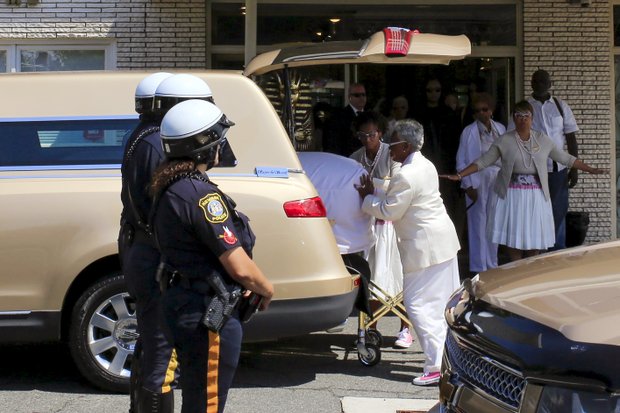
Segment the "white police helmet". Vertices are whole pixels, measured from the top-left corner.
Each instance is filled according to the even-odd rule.
[[[162,121],[160,134],[165,155],[169,159],[190,158],[197,162],[207,164],[210,168],[215,160],[218,146],[224,142],[227,130],[235,124],[228,120],[221,110],[211,102],[193,99],[178,103],[167,112]]]
[[[199,99],[213,102],[212,91],[205,81],[198,77],[190,74],[176,74],[166,79],[159,84],[155,92],[155,109],[159,114],[164,114],[176,104],[185,100],[194,99]]]
[[[138,114],[145,114],[152,113],[154,108],[154,100],[155,92],[160,83],[167,78],[173,76],[173,74],[165,72],[157,72],[145,77],[137,86],[135,92],[135,109]]]

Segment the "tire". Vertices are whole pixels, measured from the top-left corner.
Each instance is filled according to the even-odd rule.
[[[374,366],[380,362],[381,358],[381,352],[380,348],[373,344],[366,343],[365,347],[368,353],[366,357],[359,353],[358,354],[358,358],[362,365],[369,367]]]
[[[377,347],[381,347],[383,344],[383,337],[379,331],[375,329],[368,329],[366,332],[366,341],[377,346]]]
[[[82,375],[95,386],[106,391],[129,393],[131,365],[135,345],[138,335],[134,301],[129,297],[123,276],[116,274],[98,281],[87,289],[80,297],[73,308],[69,336],[69,345],[73,359]]]

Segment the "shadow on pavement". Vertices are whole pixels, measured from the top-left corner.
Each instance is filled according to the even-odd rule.
[[[23,391],[36,390],[47,392],[91,394],[108,394],[97,389],[88,383],[80,374],[74,364],[67,346],[59,343],[23,345],[0,345],[0,351],[3,360],[0,364],[0,388],[9,391]]]
[[[317,333],[309,335],[285,339],[274,342],[244,344],[239,366],[236,376],[234,387],[275,387],[300,385],[314,381],[319,374],[341,374],[345,376],[382,378],[387,380],[410,381],[412,374],[422,373],[422,364],[415,361],[423,358],[419,348],[403,350],[384,346],[381,349],[381,361],[375,366],[365,366],[360,363],[354,341],[357,335],[349,334],[336,334]],[[391,345],[391,341],[388,337],[387,344]]]
[[[410,382],[412,375],[421,373],[422,369],[420,346],[415,345],[410,349],[405,350],[392,348],[393,338],[385,337],[386,343],[381,349],[382,359],[377,365],[370,367],[360,364],[354,341],[357,337],[352,331],[357,328],[351,325],[348,332],[327,334],[317,333],[270,342],[248,343],[243,345],[240,361],[233,386],[237,388],[251,388],[255,387],[272,388],[296,386],[311,383],[321,374],[342,375],[342,379],[370,377],[401,382]],[[86,381],[80,374],[74,364],[66,345],[57,343],[29,345],[1,345],[0,350],[3,356],[3,361],[0,365],[0,388],[7,391],[25,391],[36,390],[53,393],[98,394],[112,394],[97,389]],[[356,323],[355,319],[349,319],[351,324]]]

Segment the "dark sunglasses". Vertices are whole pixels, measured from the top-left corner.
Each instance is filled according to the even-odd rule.
[[[441,92],[441,88],[426,88],[426,92]]]
[[[352,93],[349,95],[357,98],[362,97],[366,97],[366,93]]]

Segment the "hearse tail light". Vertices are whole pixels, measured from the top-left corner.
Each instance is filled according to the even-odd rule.
[[[321,198],[317,196],[312,198],[305,199],[285,202],[283,206],[287,217],[293,217],[297,218],[308,217],[326,217],[326,210]]]

